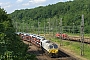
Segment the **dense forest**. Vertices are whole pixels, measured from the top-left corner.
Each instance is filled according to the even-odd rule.
[[[90,0],[73,0],[75,1],[60,2],[59,2],[55,4],[51,4],[50,6],[50,4],[46,6],[41,6],[31,9],[26,9],[16,10],[12,13],[10,15],[13,20],[18,22],[22,23],[24,19],[24,23],[25,23],[29,26],[33,26],[32,25],[35,27],[38,27],[38,25],[36,21],[37,21],[37,20],[41,22],[40,25],[40,27],[43,27],[44,25],[44,20],[45,22],[49,21],[50,18],[51,26],[52,28],[53,26],[56,28],[56,26],[58,26],[59,24],[60,19],[62,18],[62,25],[64,26],[63,30],[66,30],[63,32],[67,32],[69,31],[64,29],[72,29],[72,25],[76,26],[73,28],[77,29],[73,31],[76,33],[81,32],[78,30],[80,30],[79,28],[81,24],[82,13],[84,16],[85,23],[84,27],[85,25],[85,31],[84,29],[85,33],[90,33],[90,26],[89,28],[90,24],[90,16],[89,18],[90,14]],[[52,22],[55,22],[57,19],[57,23],[52,24],[54,23]],[[24,24],[19,24],[19,25],[23,25]],[[55,25],[56,24],[56,25],[55,27],[54,25]]]
[[[15,33],[15,29],[12,24],[12,21],[9,16],[5,11],[4,9],[0,8],[0,60],[28,60],[26,59],[31,60],[36,60],[35,55],[32,55],[27,53],[28,45],[24,44],[20,39]]]

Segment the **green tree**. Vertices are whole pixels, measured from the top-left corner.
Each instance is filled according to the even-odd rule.
[[[5,12],[5,10],[0,8],[0,59],[3,60],[26,60],[28,58],[30,60],[31,59],[32,60],[32,58],[31,57],[33,56],[33,60],[36,60],[34,58],[36,57],[33,55],[32,55],[26,53],[27,51],[28,45],[25,44],[20,40],[19,35],[18,37],[15,33],[15,30],[12,24],[12,20],[8,17],[10,16]],[[29,56],[27,55],[31,55],[30,56]]]

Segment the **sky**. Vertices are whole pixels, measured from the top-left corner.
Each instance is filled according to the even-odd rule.
[[[3,8],[4,8],[4,9],[7,13],[11,13],[15,11],[16,10],[25,9],[29,9],[34,8],[40,6],[45,6],[51,4],[55,4],[59,2],[74,1],[72,0],[0,0],[0,7]]]

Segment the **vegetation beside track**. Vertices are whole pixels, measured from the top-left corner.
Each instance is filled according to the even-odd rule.
[[[0,60],[36,60],[36,56],[31,54],[29,54],[27,53],[28,45],[24,44],[20,39],[20,37],[15,34],[15,29],[12,24],[12,21],[8,15],[5,11],[4,9],[0,8]]]

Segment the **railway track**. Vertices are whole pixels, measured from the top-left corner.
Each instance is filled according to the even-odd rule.
[[[64,52],[59,49],[59,54],[58,52],[59,56],[57,58],[55,57],[51,58],[51,57],[44,53],[43,52],[41,49],[32,44],[27,42],[28,41],[24,41],[24,43],[29,44],[29,46],[28,53],[33,54],[35,54],[37,59],[38,60],[76,60],[76,59],[70,56]]]
[[[55,55],[54,58],[49,57],[49,56],[42,51],[42,49],[38,48],[38,47],[42,47],[40,45],[38,46],[39,45],[35,43],[37,42],[38,44],[40,41],[41,40],[37,41],[39,40],[33,37],[32,38],[28,38],[32,36],[32,35],[28,36],[30,35],[23,34],[23,35],[24,36],[20,35],[21,38],[24,37],[22,40],[26,42],[28,42],[26,43],[30,45],[28,51],[28,53],[33,54],[35,54],[37,59],[40,60],[75,60],[77,59],[73,57],[67,53],[63,53],[65,52],[63,51],[60,49],[59,48],[58,57],[55,58]],[[81,40],[77,37],[75,37],[73,38],[75,39],[71,38],[68,40],[72,40],[76,41],[76,40],[80,41]],[[44,41],[46,41],[45,39]],[[34,40],[34,44],[33,42]],[[46,43],[45,45],[47,45]],[[33,35],[33,36],[34,36],[35,35]],[[30,42],[32,43],[29,43]],[[47,50],[46,49],[46,51],[47,51]]]

